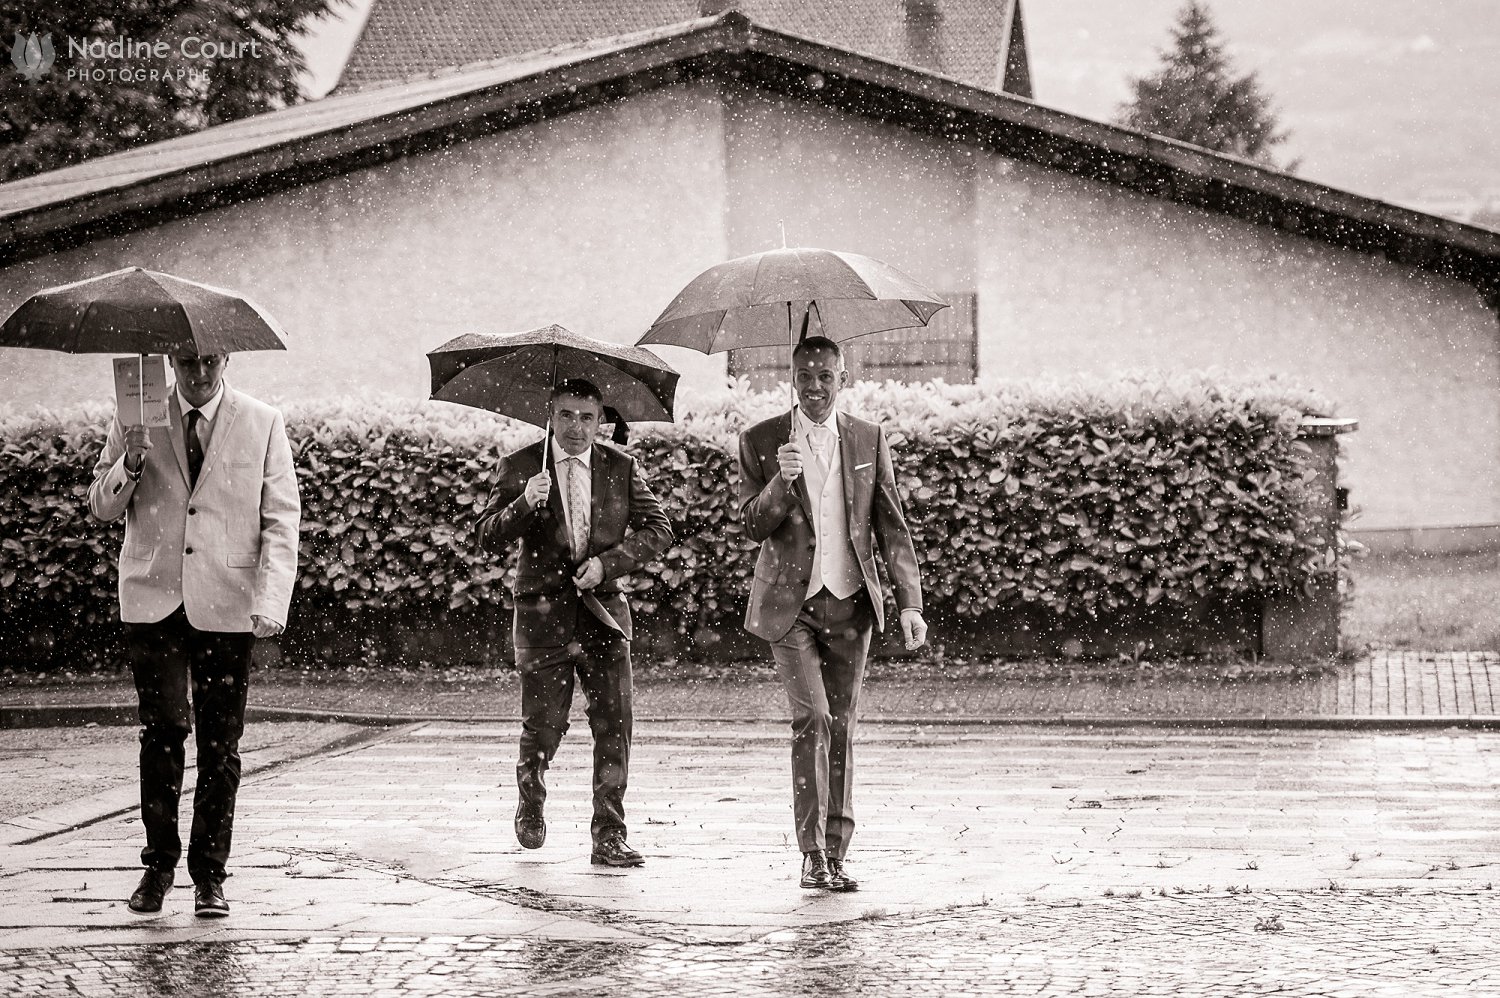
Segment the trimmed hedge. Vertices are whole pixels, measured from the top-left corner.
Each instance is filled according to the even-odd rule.
[[[1308,448],[1296,439],[1300,416],[1329,410],[1321,398],[1273,380],[1249,382],[1197,374],[1022,385],[854,385],[842,396],[845,409],[884,421],[895,451],[898,477],[924,570],[931,620],[1025,608],[1063,617],[1087,617],[1133,607],[1196,603],[1304,588],[1315,576],[1338,571],[1337,558],[1318,543],[1308,483]],[[448,404],[384,398],[295,403],[285,406],[304,502],[300,576],[293,621],[401,618],[504,606],[508,568],[473,547],[469,534],[498,456],[537,438],[536,429]],[[122,527],[94,523],[86,513],[86,489],[110,414],[106,405],[55,412],[39,410],[0,417],[0,637],[32,643],[31,651],[115,619],[115,563]],[[661,559],[633,577],[637,616],[669,615],[681,635],[704,643],[718,629],[739,627],[756,547],[743,536],[735,509],[734,458],[738,430],[785,407],[785,393],[736,391],[684,400],[679,424],[638,427],[631,446],[672,517],[677,538]]]

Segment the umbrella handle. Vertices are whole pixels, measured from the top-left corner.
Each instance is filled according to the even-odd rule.
[[[551,440],[552,436],[550,414],[550,406],[549,408],[549,415],[544,428],[544,445],[542,457],[542,469],[546,470],[551,453]],[[544,506],[548,505],[548,500],[544,500],[542,504]]]
[[[787,305],[787,323],[789,342],[789,403],[795,414],[796,407],[795,380],[795,359],[794,355],[796,343],[793,337],[792,301],[788,300]],[[795,436],[795,420],[793,420],[788,442]]]
[[[145,426],[144,411],[144,354],[138,354],[138,394],[140,425]]]

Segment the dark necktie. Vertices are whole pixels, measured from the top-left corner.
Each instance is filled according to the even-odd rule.
[[[197,430],[198,424],[202,417],[202,412],[195,408],[190,410],[186,415],[185,446],[191,485],[195,487],[202,466],[204,455],[201,442]]]

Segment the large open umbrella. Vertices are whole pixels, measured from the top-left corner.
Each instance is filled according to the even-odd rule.
[[[934,314],[949,305],[929,289],[892,266],[857,254],[815,248],[784,248],[741,257],[711,267],[690,282],[639,339],[637,343],[677,345],[707,353],[753,347],[787,345],[789,351],[807,335],[822,335],[837,342],[886,330],[925,326]]]
[[[74,353],[189,354],[206,355],[255,350],[285,349],[285,332],[263,308],[235,292],[133,266],[90,279],[39,291],[16,308],[0,327],[0,346],[38,348]]]
[[[934,314],[949,305],[926,287],[888,264],[857,254],[813,248],[789,248],[748,255],[713,266],[691,281],[638,340],[639,344],[672,344],[710,353],[733,349],[796,343],[799,334],[822,335],[837,341],[882,331],[926,325]]]
[[[38,291],[20,305],[0,326],[0,346],[45,349],[74,353],[139,354],[159,354],[200,356],[254,350],[285,350],[285,331],[263,308],[237,293],[168,274],[130,267],[78,282]]]
[[[675,390],[680,375],[649,350],[583,336],[555,324],[523,332],[508,334],[468,333],[448,341],[427,354],[432,376],[432,398],[482,408],[545,428],[549,422],[549,397],[554,385],[571,378],[585,378],[599,388],[609,406],[626,422],[672,421]]]

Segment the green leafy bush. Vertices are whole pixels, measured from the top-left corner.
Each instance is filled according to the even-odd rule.
[[[1296,439],[1301,415],[1328,410],[1318,397],[1274,381],[1242,382],[1200,374],[1024,385],[854,385],[840,398],[844,409],[884,421],[895,451],[898,478],[922,563],[931,619],[1025,608],[1062,617],[1087,617],[1130,607],[1195,603],[1297,589],[1338,567],[1315,533],[1306,446]],[[496,612],[506,604],[507,566],[472,546],[471,528],[499,456],[537,438],[537,430],[492,415],[439,403],[386,398],[292,403],[285,407],[304,502],[300,575],[293,625],[357,629],[373,619]],[[7,646],[85,636],[94,647],[112,619],[120,526],[98,524],[86,515],[86,489],[109,414],[95,404],[62,412],[34,411],[0,416],[0,589]],[[679,424],[637,427],[631,446],[672,517],[677,538],[661,558],[633,578],[637,616],[669,619],[680,635],[700,640],[740,624],[756,547],[743,536],[735,507],[734,456],[738,431],[786,406],[785,393],[735,391],[684,399]]]

